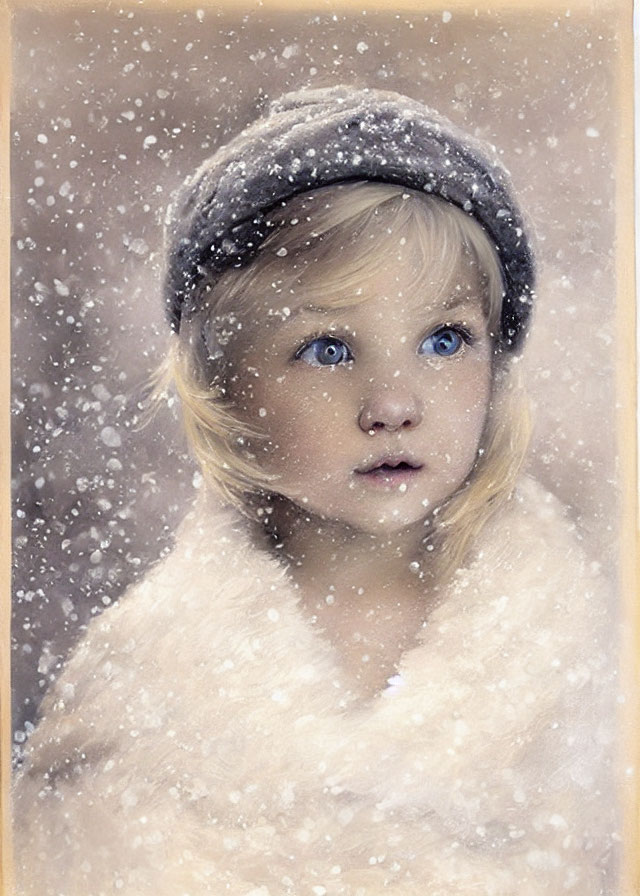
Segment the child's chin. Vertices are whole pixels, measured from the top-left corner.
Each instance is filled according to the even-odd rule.
[[[427,510],[412,514],[402,510],[395,514],[391,511],[377,516],[368,516],[350,521],[352,526],[368,532],[373,535],[392,535],[412,527],[423,525],[427,517]]]
[[[350,507],[346,504],[326,506],[319,502],[310,501],[304,502],[288,497],[289,507],[301,515],[314,517],[321,523],[345,526],[352,530],[377,536],[391,536],[411,527],[424,526],[429,514],[429,508],[423,505],[410,507],[400,506],[373,509],[369,506]]]

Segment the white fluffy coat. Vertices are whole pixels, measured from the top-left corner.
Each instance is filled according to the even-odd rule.
[[[371,896],[594,896],[617,893],[612,845],[617,826],[611,772],[615,678],[611,664],[611,599],[594,563],[587,562],[558,503],[531,480],[523,480],[507,509],[485,527],[470,560],[429,610],[419,643],[405,653],[400,669],[404,683],[362,703],[345,688],[331,646],[303,615],[286,569],[278,560],[252,545],[242,519],[204,497],[182,525],[175,549],[115,606],[94,621],[48,698],[15,791],[16,872],[21,896],[98,896],[117,893],[129,896]]]

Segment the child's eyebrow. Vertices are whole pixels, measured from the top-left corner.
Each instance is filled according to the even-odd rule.
[[[307,304],[299,307],[291,311],[287,314],[280,314],[286,322],[290,322],[304,313],[309,313],[317,315],[325,315],[332,314],[334,315],[346,306],[324,307],[316,305]]]
[[[481,297],[465,295],[454,295],[443,303],[441,307],[446,311],[453,311],[465,306],[476,309],[483,307],[480,298]]]
[[[442,303],[438,302],[432,305],[415,303],[415,313],[423,313],[427,315],[437,315],[443,313],[450,313],[464,307],[475,310],[481,310],[481,302],[479,297],[455,294]],[[325,316],[339,317],[341,313],[346,312],[367,302],[366,302],[354,302],[353,304],[332,306],[326,307],[313,304],[302,305],[288,312],[284,309],[276,314],[284,323],[291,323],[302,315],[307,314],[319,316]]]

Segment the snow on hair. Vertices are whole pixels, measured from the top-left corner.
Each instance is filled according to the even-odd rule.
[[[491,334],[498,335],[503,294],[502,274],[496,252],[481,225],[457,207],[438,198],[384,183],[358,181],[330,186],[294,197],[274,210],[269,217],[273,229],[253,261],[243,268],[226,270],[215,282],[203,282],[190,303],[164,369],[163,384],[172,381],[180,400],[187,437],[208,485],[249,517],[256,514],[256,497],[278,492],[275,478],[263,472],[243,447],[246,437],[261,438],[236,419],[224,391],[224,334],[251,305],[251,295],[285,295],[297,287],[311,304],[317,298],[323,306],[354,304],[367,299],[367,286],[380,261],[400,240],[411,253],[417,284],[429,283],[442,292],[462,253],[477,264],[484,290],[483,307]],[[526,453],[530,431],[528,407],[517,360],[496,348],[490,411],[475,466],[463,486],[432,514],[425,540],[438,580],[445,580],[462,564],[475,536],[487,520],[510,496]]]

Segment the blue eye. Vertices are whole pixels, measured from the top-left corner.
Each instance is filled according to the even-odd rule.
[[[332,366],[352,360],[352,356],[347,345],[338,338],[327,336],[323,336],[314,339],[308,343],[300,350],[295,355],[296,359],[300,359],[313,366]]]
[[[444,357],[452,356],[458,352],[462,346],[464,338],[458,329],[451,327],[442,327],[431,334],[422,342],[420,349],[422,354],[433,354]]]

